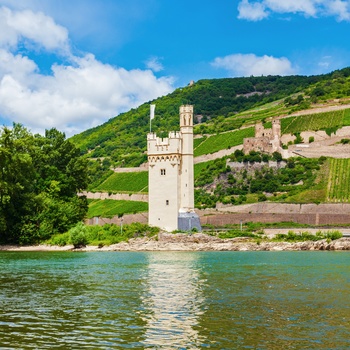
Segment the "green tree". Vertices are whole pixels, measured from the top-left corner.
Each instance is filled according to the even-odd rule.
[[[22,126],[15,123],[12,129],[4,127],[0,132],[0,242],[6,242],[26,244],[39,242],[55,233],[65,232],[77,222],[83,219],[87,211],[87,201],[85,197],[78,197],[76,193],[86,188],[88,182],[86,161],[80,157],[80,150],[66,139],[64,134],[55,129],[47,130],[45,136],[31,134]]]

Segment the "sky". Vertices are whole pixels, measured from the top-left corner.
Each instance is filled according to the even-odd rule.
[[[64,132],[68,137],[105,122],[113,117],[188,84],[192,80],[233,77],[271,75],[309,75],[322,74],[350,66],[350,0],[126,0],[0,0],[0,125],[11,126],[13,122],[20,123],[34,133],[41,133],[53,127]]]

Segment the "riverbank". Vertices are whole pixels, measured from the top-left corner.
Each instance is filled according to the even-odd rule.
[[[61,247],[57,246],[42,245],[32,246],[0,246],[0,251],[295,251],[308,250],[312,251],[317,250],[350,250],[350,237],[345,237],[332,241],[324,239],[317,241],[295,242],[277,242],[263,239],[257,242],[249,238],[240,237],[229,239],[222,239],[201,233],[197,233],[192,235],[184,234],[179,234],[159,233],[157,237],[147,238],[140,238],[130,239],[129,241],[102,247],[94,246],[87,246],[82,248],[76,249],[71,245]]]

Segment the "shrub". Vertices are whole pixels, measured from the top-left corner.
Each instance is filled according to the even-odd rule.
[[[54,235],[49,241],[48,244],[52,245],[63,246],[67,245],[68,244],[70,240],[70,236],[68,232],[67,233]]]
[[[332,231],[328,231],[324,233],[325,238],[332,240],[335,240],[341,238],[343,236],[341,232],[336,230]]]
[[[80,248],[86,246],[88,242],[87,235],[87,230],[85,225],[81,222],[79,222],[76,226],[69,230],[68,232],[70,236],[70,240],[74,247],[75,248]]]

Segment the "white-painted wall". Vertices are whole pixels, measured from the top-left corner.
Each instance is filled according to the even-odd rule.
[[[193,106],[186,105],[180,107],[180,132],[170,132],[167,138],[162,139],[157,137],[155,133],[149,133],[147,137],[147,148],[149,168],[149,225],[156,226],[168,231],[173,231],[178,229],[178,217],[179,211],[184,212],[194,212],[194,181],[193,158]]]

